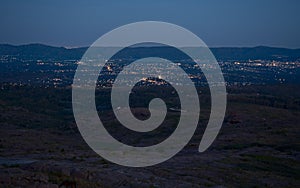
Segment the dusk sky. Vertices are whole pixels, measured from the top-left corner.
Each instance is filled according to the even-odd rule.
[[[300,1],[294,0],[254,0],[250,1],[230,0],[222,1],[218,0],[196,1],[181,1],[177,0],[161,1],[130,0],[126,1],[98,0],[87,1],[81,0],[23,0],[1,0],[0,13],[0,22],[1,26],[0,43],[17,44],[40,43],[57,46],[65,46],[69,47],[84,46],[89,46],[98,38],[105,33],[119,26],[130,23],[140,21],[163,21],[173,23],[186,28],[196,34],[210,47],[233,46],[256,46],[261,45],[292,48],[300,48],[300,18],[299,14],[300,8]]]

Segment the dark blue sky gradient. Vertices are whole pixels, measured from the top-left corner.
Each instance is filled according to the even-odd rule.
[[[117,1],[109,0],[105,1],[95,0],[90,1],[84,0],[1,0],[0,9],[0,43],[19,44],[36,43],[40,43],[58,46],[88,46],[99,37],[105,33],[119,26],[133,22],[149,20],[162,21],[173,23],[184,27],[195,33],[206,42],[208,46],[253,46],[262,45],[293,48],[300,48],[300,1],[296,0],[224,0],[191,1],[177,0],[170,1],[154,0],[123,0]]]

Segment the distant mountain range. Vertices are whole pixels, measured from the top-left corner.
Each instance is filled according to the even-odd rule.
[[[0,57],[7,56],[25,60],[66,60],[70,59],[75,60],[79,60],[87,49],[87,47],[75,48],[56,47],[39,44],[32,44],[15,46],[15,45],[4,44],[0,44]],[[230,47],[210,48],[217,60],[222,61],[234,60],[238,61],[251,59],[252,60],[259,59],[264,60],[268,60],[291,61],[300,60],[300,49],[294,49],[280,48],[261,46],[256,47]],[[158,52],[160,49],[165,47],[154,46],[152,47],[146,47]]]
[[[49,60],[53,59],[57,60],[76,59],[80,59],[81,57],[87,49],[88,48],[76,48],[68,49],[64,47],[57,47],[49,46],[41,44],[33,44],[14,46],[16,45],[1,44],[0,47],[0,56],[11,56],[15,57],[19,59],[28,60],[39,60],[37,59],[44,60],[46,59]]]

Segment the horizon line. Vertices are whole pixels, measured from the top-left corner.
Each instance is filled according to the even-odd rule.
[[[41,45],[45,46],[58,48],[73,49],[85,48],[89,48],[91,46],[61,46],[48,44],[42,43],[35,43],[36,42],[32,43],[17,44],[5,43],[0,43],[0,45],[6,45],[18,47],[20,46],[37,45]],[[260,47],[275,48],[287,49],[294,50],[300,50],[300,47],[296,48],[284,47],[280,46],[264,45],[260,45],[246,46],[248,45],[243,46],[239,45],[235,46],[230,46],[226,45],[222,46],[209,46],[207,45],[208,48],[256,48]],[[149,47],[162,47],[164,46],[154,45],[152,46],[146,46]],[[116,46],[112,46],[110,47],[114,47]],[[143,47],[142,45],[141,47]]]

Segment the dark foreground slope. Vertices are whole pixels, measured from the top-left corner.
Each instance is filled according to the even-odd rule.
[[[7,87],[0,92],[0,187],[56,187],[63,182],[76,182],[78,187],[298,187],[300,183],[300,155],[299,139],[300,131],[299,127],[300,119],[300,91],[298,86],[274,85],[276,86],[256,86],[234,87],[228,88],[229,96],[227,114],[221,131],[213,145],[203,153],[197,152],[199,142],[209,114],[209,102],[204,102],[198,130],[186,148],[170,160],[155,166],[144,168],[128,168],[113,164],[96,155],[85,143],[78,132],[72,115],[71,104],[71,93],[69,89],[48,89],[24,87]],[[110,123],[111,111],[102,111],[107,118],[105,123]],[[143,108],[136,108],[137,113],[143,114]],[[202,97],[206,97],[205,91]],[[137,143],[144,140],[136,140]]]

